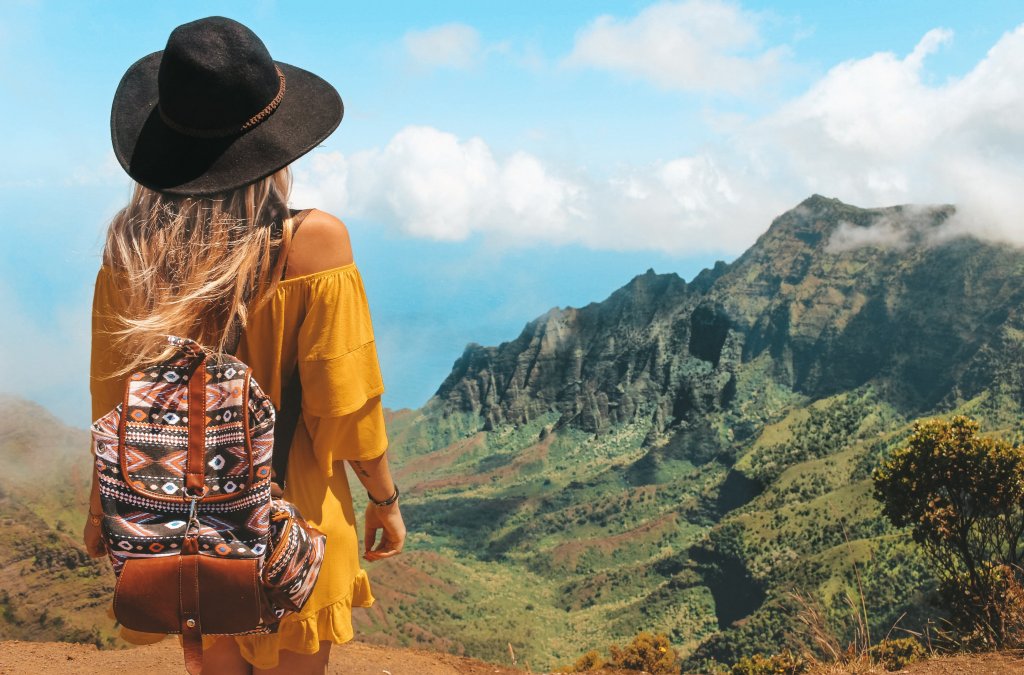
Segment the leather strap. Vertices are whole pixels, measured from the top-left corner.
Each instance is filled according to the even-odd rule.
[[[310,214],[313,209],[305,209],[298,211],[290,210],[290,214],[293,222],[292,236],[292,240],[294,243],[294,238],[300,226],[306,217]],[[287,273],[287,257],[286,257],[282,270],[281,280],[285,280]]]
[[[188,442],[186,462],[185,489],[193,495],[202,495],[205,491],[205,457],[206,413],[206,371],[204,354],[197,362],[191,373],[188,388]]]
[[[187,554],[183,552],[179,557],[179,589],[182,643],[186,668],[190,675],[198,675],[202,674],[203,658],[202,629],[199,608],[199,553]]]
[[[298,364],[297,364],[282,392],[280,409],[277,413],[274,428],[274,451],[272,457],[272,469],[276,481],[283,489],[286,485],[286,477],[290,448],[298,423],[301,412],[302,391]]]
[[[297,362],[296,365],[282,390],[280,408],[277,412],[274,430],[274,451],[272,459],[273,478],[283,489],[286,485],[286,477],[290,448],[301,412],[302,391]],[[292,213],[293,223],[293,239],[304,219],[311,213],[312,208]],[[281,275],[284,280],[287,270],[287,258]]]

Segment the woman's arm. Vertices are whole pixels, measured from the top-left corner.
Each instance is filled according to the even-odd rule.
[[[371,499],[367,505],[365,515],[364,556],[366,560],[373,561],[391,557],[401,552],[406,538],[406,530],[397,499],[387,506],[379,506],[373,503],[389,501],[395,494],[397,490],[389,469],[386,451],[376,458],[368,460],[348,460],[359,480],[366,489]],[[377,543],[378,531],[382,531],[381,542]]]
[[[330,214],[314,209],[306,216],[297,232],[287,256],[287,277],[302,276],[346,265],[354,262],[349,234],[343,222]],[[406,536],[406,530],[397,500],[389,505],[379,507],[370,500],[365,511],[364,558],[372,561],[394,556],[401,552]],[[369,460],[348,460],[359,480],[373,499],[380,502],[388,501],[396,490],[389,468],[386,451],[377,457]],[[380,543],[377,542],[378,531],[382,533]]]

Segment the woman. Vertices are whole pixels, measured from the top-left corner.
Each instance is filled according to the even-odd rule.
[[[142,58],[125,73],[114,97],[111,125],[115,155],[137,184],[130,203],[116,215],[110,226],[94,296],[91,388],[94,420],[118,404],[126,374],[142,363],[166,358],[166,334],[185,335],[210,348],[235,353],[252,371],[279,411],[279,423],[291,412],[299,414],[291,440],[284,494],[313,526],[328,536],[322,573],[303,611],[285,618],[276,634],[225,638],[205,637],[203,663],[210,673],[325,673],[331,646],[352,639],[351,608],[373,603],[369,582],[360,564],[353,506],[343,462],[348,461],[371,498],[365,513],[365,559],[372,561],[397,555],[403,548],[405,530],[387,460],[381,381],[367,300],[343,223],[324,211],[289,211],[290,163],[322,142],[341,122],[342,101],[331,85],[310,72],[272,60],[263,43],[247,27],[224,17],[210,17],[176,27],[163,50]],[[84,538],[91,556],[104,554],[96,472]],[[165,637],[122,631],[127,640],[144,644]],[[289,393],[301,390],[301,403]]]

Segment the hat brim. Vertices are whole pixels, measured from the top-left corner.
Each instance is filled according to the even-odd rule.
[[[157,108],[159,98],[157,77],[163,52],[159,51],[142,58],[128,69],[117,88],[111,110],[111,133],[114,151],[119,163],[132,178],[147,188],[171,194],[200,196],[221,193],[261,179],[286,166],[311,150],[329,136],[340,124],[344,111],[340,95],[329,83],[313,73],[282,62],[275,62],[285,76],[286,92],[274,112],[257,125],[239,134],[216,138],[198,138],[175,131],[164,122]]]

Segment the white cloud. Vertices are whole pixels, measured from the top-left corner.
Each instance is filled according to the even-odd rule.
[[[359,152],[347,157],[339,153],[321,153],[296,169],[296,200],[305,203],[323,203],[338,211],[391,223],[409,235],[451,241],[464,240],[476,231],[508,236],[524,241],[530,234],[547,241],[572,241],[576,237],[566,227],[577,214],[573,203],[582,189],[568,180],[552,175],[540,161],[526,153],[517,153],[499,162],[481,138],[461,139],[428,126],[403,128],[384,148]]]
[[[878,216],[865,226],[845,221],[841,221],[831,235],[827,248],[832,252],[841,252],[866,247],[902,250],[912,247],[928,246],[940,243],[956,235],[951,229],[955,221],[948,218],[936,218],[946,211],[943,206],[908,205],[895,213],[888,213]]]
[[[388,224],[409,235],[459,242],[477,233],[519,246],[573,243],[600,249],[650,249],[677,253],[740,252],[750,245],[772,218],[815,192],[867,207],[906,203],[955,203],[959,213],[943,230],[948,237],[960,232],[997,240],[1024,243],[1024,160],[1024,30],[1024,25],[1005,35],[973,69],[962,77],[931,85],[925,76],[927,56],[952,39],[949,30],[931,30],[905,58],[886,52],[838,64],[804,92],[761,119],[729,121],[718,141],[697,154],[625,169],[607,177],[550,165],[525,152],[497,158],[483,138],[464,139],[430,127],[406,127],[384,147],[355,153],[318,155],[298,167],[296,193],[304,203],[321,203],[342,213]],[[854,233],[841,245],[887,240],[896,234],[880,230],[871,234]]]
[[[648,7],[632,18],[623,20],[607,15],[601,16],[577,34],[573,50],[564,62],[568,66],[587,66],[621,72],[649,80],[661,88],[694,91],[724,91],[734,93],[748,92],[777,75],[789,52],[784,46],[762,49],[757,17],[733,4],[719,0],[687,0],[683,2],[663,2]]]
[[[418,65],[429,67],[448,67],[462,69],[470,68],[478,62],[482,54],[480,35],[476,29],[464,24],[452,23],[434,27],[421,31],[410,31],[405,34],[403,42],[409,57]]]
[[[79,187],[103,187],[112,185],[123,184],[125,179],[125,174],[115,155],[112,150],[105,154],[104,158],[98,162],[79,164],[70,168],[70,174],[64,178],[64,185]]]
[[[577,243],[600,249],[734,250],[735,242],[722,240],[719,224],[724,220],[733,223],[734,229],[752,237],[763,224],[752,216],[764,204],[739,198],[756,190],[726,176],[710,157],[684,158],[606,178],[556,172],[534,156],[522,151],[498,160],[481,138],[462,139],[430,127],[409,127],[396,134],[386,147],[351,154],[321,153],[296,167],[295,203],[320,204],[339,213],[388,223],[408,235],[457,242],[479,233],[500,239],[506,246]]]
[[[785,181],[803,193],[820,192],[863,206],[899,203],[956,203],[961,210],[957,218],[978,235],[1024,242],[1019,215],[1024,207],[1024,115],[1024,30],[1024,25],[1005,35],[967,75],[933,86],[926,83],[921,73],[927,56],[952,39],[952,32],[939,29],[928,32],[910,54],[902,59],[888,52],[837,65],[804,94],[739,133],[732,143],[747,152],[747,163],[762,162],[778,184]]]

